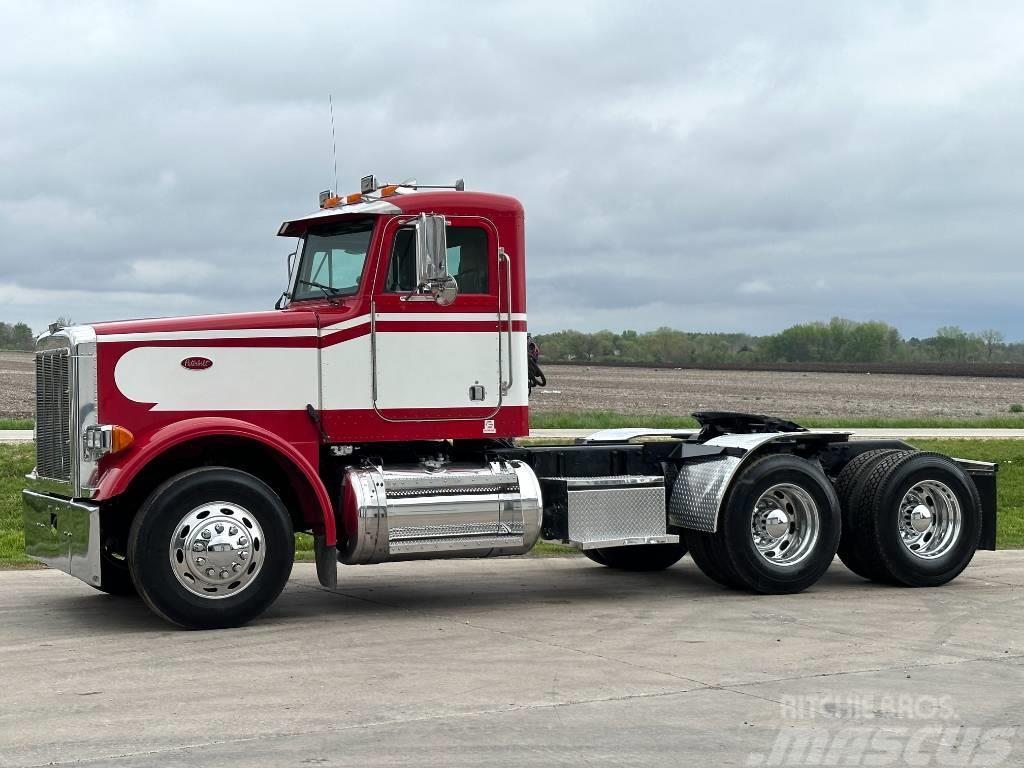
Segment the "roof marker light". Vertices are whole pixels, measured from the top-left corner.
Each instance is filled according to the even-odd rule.
[[[382,197],[389,196],[396,193],[398,189],[398,185],[389,185],[382,188],[380,192]]]
[[[362,198],[362,193],[353,193],[346,196],[344,200],[346,204],[352,204],[356,203],[361,202]]]

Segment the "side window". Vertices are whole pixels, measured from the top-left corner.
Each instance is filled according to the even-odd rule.
[[[471,294],[485,294],[489,292],[489,268],[487,232],[480,227],[448,227],[446,231],[447,249],[447,261],[449,272],[456,278],[460,293]]]
[[[450,227],[446,229],[448,270],[457,280],[460,294],[488,294],[490,289],[489,274],[488,239],[486,230],[479,227]],[[401,228],[395,234],[386,283],[386,292],[410,292],[416,290],[415,240],[412,228]]]

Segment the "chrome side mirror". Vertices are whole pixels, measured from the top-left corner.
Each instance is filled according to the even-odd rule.
[[[436,303],[441,306],[447,306],[453,303],[458,293],[458,285],[456,280],[453,276],[449,275],[431,286],[431,292]]]
[[[415,224],[417,281],[420,286],[428,285],[433,281],[441,279],[448,276],[446,260],[446,241],[445,222],[443,216],[428,215],[424,213],[419,215]]]
[[[458,286],[454,277],[449,274],[447,266],[446,237],[446,223],[443,215],[429,215],[422,213],[416,218],[415,227],[417,284],[420,292],[431,295],[438,304],[444,306],[450,305],[456,298],[458,291]]]

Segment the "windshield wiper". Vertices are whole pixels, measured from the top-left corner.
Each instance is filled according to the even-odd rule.
[[[298,283],[319,289],[321,290],[328,299],[332,300],[341,295],[340,289],[314,281],[299,279]]]

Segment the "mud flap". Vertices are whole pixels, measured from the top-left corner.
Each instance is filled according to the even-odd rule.
[[[322,535],[314,535],[314,548],[317,574],[320,584],[326,588],[333,590],[337,589],[337,546],[326,546]]]

